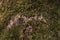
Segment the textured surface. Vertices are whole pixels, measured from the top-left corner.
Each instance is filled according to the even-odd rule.
[[[0,40],[60,40],[60,0],[0,0]]]

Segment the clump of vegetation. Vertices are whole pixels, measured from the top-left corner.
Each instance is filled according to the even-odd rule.
[[[0,5],[0,40],[59,40],[60,38],[60,0],[1,0]],[[14,19],[17,14],[20,15],[21,18],[22,16],[26,19],[20,18],[22,19],[19,18],[16,22],[17,17],[16,16],[15,23],[11,28],[7,30],[7,26],[11,23],[9,22]],[[24,35],[24,31],[27,27],[25,26],[28,25],[32,26],[32,31],[30,32],[26,32]],[[38,20],[38,17],[42,18],[41,19],[42,21]],[[47,23],[43,22],[43,19],[47,20],[46,21],[46,22]],[[26,22],[24,20],[28,21],[29,22],[24,23]],[[37,20],[34,20],[34,16],[35,18]],[[30,19],[29,18],[33,19],[32,20],[32,22]],[[44,17],[40,17],[41,15]],[[13,21],[12,25],[14,23]],[[27,20],[29,19],[30,21]],[[37,17],[35,17],[36,15]],[[21,22],[22,20],[22,24]],[[19,25],[16,25],[17,24]]]

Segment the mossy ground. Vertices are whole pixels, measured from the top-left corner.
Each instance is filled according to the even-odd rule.
[[[60,0],[1,0],[0,5],[1,3],[0,8],[0,40],[60,40]],[[7,29],[5,32],[4,28],[5,30],[6,28],[9,23],[11,19],[12,18],[14,18],[12,17],[18,15],[16,14],[27,16],[27,17],[32,16],[36,14],[38,15],[38,16],[42,14],[45,19],[47,20],[47,24],[44,23],[39,21],[38,19],[37,21],[35,20],[31,21],[25,24],[25,23],[20,24],[17,26],[12,26],[12,28],[7,31]],[[26,26],[27,25],[29,24],[33,26],[33,30],[30,34],[29,32],[29,35],[25,38],[24,39],[20,36],[23,35],[23,31]]]

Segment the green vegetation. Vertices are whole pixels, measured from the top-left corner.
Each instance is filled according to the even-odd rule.
[[[60,0],[1,0],[0,4],[1,2],[0,9],[0,40],[60,40]],[[7,30],[5,30],[9,24],[11,19],[15,19],[14,18],[17,14],[21,15],[22,17],[22,15],[28,17],[33,17],[31,16],[37,15],[38,16],[43,15],[43,16],[47,22],[48,23],[41,22],[43,21],[36,20],[30,21],[26,23],[24,23],[24,22],[20,24],[18,23],[17,22],[14,26],[13,25],[11,29]],[[24,33],[23,32],[27,25],[31,25],[32,27],[32,32],[29,32],[28,35],[23,37],[23,36],[21,38],[21,35],[24,35]],[[17,24],[19,25],[16,25]]]

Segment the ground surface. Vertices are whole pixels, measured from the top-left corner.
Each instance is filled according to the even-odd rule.
[[[60,40],[60,0],[0,0],[0,40]]]

